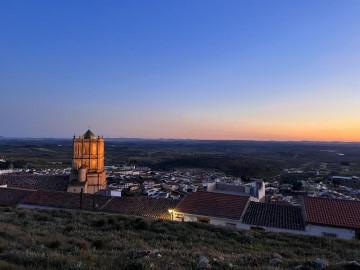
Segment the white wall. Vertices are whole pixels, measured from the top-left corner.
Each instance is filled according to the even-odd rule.
[[[263,183],[261,188],[258,192],[258,197],[259,201],[264,202],[265,200],[265,184]]]
[[[243,223],[238,220],[225,219],[219,218],[209,217],[205,216],[188,214],[184,214],[184,222],[197,222],[197,217],[204,218],[209,218],[212,225],[226,226],[226,223],[231,223],[236,224],[236,228],[241,229],[248,230],[252,227],[256,227],[254,225],[246,224]],[[284,233],[303,234],[309,234],[305,231],[295,230],[284,229],[278,228],[269,227],[261,226],[260,227],[265,229],[265,231],[278,232]]]
[[[17,208],[21,208],[36,209],[48,209],[52,210],[53,209],[58,210],[62,209],[63,210],[68,210],[66,209],[59,208],[47,206],[38,205],[24,204],[19,204],[18,203]]]
[[[351,239],[355,239],[355,230],[343,228],[337,228],[331,227],[321,226],[309,224],[306,227],[306,234],[316,236],[323,236],[323,233],[332,233],[337,234],[337,238],[345,239],[349,240]]]
[[[241,229],[245,229],[249,230],[250,229],[250,225],[241,223],[240,220],[225,219],[212,217],[205,216],[199,215],[195,215],[182,213],[176,212],[175,215],[178,214],[183,214],[184,216],[184,222],[197,222],[197,218],[206,218],[210,219],[210,224],[215,225],[224,226],[228,223],[236,224],[236,228]]]
[[[304,235],[308,233],[305,231],[299,230],[295,230],[279,228],[269,227],[263,226],[259,226],[259,227],[264,229],[266,231],[272,232],[287,233],[296,234],[300,234]],[[250,228],[250,226],[253,227],[257,227],[254,225],[249,225]]]
[[[308,224],[305,229],[305,231],[298,230],[294,230],[278,228],[262,226],[258,226],[268,231],[273,232],[286,233],[307,235],[316,236],[323,236],[323,233],[333,233],[337,234],[337,238],[346,239],[355,239],[355,230],[340,228],[327,227]],[[198,215],[189,214],[181,213],[176,212],[175,214],[184,214],[184,222],[197,222],[197,218],[206,218],[210,219],[210,224],[222,226],[226,226],[226,223],[231,223],[236,224],[236,228],[240,229],[249,230],[251,226],[256,227],[253,225],[245,224],[240,222],[240,220],[235,220],[218,218]]]

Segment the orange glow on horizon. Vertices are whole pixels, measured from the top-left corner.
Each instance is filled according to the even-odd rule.
[[[207,122],[178,125],[178,123],[154,124],[139,128],[138,130],[134,129],[130,130],[128,137],[150,138],[189,139],[220,140],[256,140],[293,141],[332,141],[355,142],[360,142],[360,125],[351,122],[335,121],[331,123],[318,124],[317,122],[310,122],[303,124],[292,122],[293,123],[283,122],[285,123],[271,121],[265,122],[250,122],[245,123],[242,121],[231,121],[229,118],[228,121],[211,121]],[[113,137],[120,137],[114,134]]]

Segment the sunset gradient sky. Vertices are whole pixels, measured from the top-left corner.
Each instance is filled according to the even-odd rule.
[[[360,0],[299,0],[295,1],[283,0],[143,0],[130,1],[54,0],[1,0],[0,5],[0,136],[33,137],[58,137],[71,138],[74,133],[80,136],[90,124],[94,133],[112,137],[273,140],[317,140],[360,141]]]

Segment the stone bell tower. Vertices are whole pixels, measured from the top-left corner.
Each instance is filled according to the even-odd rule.
[[[95,136],[89,128],[80,138],[73,137],[73,150],[72,167],[70,177],[70,182],[67,191],[74,193],[80,193],[81,189],[85,193],[95,193],[98,191],[106,188],[106,172],[104,169],[104,141],[103,137]]]

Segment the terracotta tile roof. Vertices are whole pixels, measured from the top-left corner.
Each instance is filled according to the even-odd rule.
[[[301,208],[299,207],[285,205],[261,203],[251,202],[243,218],[243,223],[259,226],[264,226],[269,227],[286,229],[295,230],[304,230],[304,222]]]
[[[33,191],[17,189],[4,188],[0,188],[0,205],[3,206],[14,206],[18,204],[18,202],[28,195],[32,193]]]
[[[6,184],[10,188],[41,190],[65,191],[66,191],[69,183],[69,175],[44,175],[22,174],[19,175],[15,174],[4,174],[0,176],[0,184]]]
[[[81,194],[62,192],[40,191],[35,191],[30,194],[23,199],[20,203],[27,204],[46,206],[58,208],[75,209],[80,209],[80,198]],[[94,210],[94,206],[97,211],[98,210],[109,201],[112,197],[107,196],[87,194],[82,194],[82,209],[87,210]]]
[[[199,191],[194,193],[188,194],[180,203],[176,208],[175,211],[180,212],[198,215],[213,217],[223,218],[227,219],[240,220],[243,212],[249,200],[250,196],[241,196],[218,193]]]
[[[145,216],[143,217],[159,218],[170,219],[169,209],[174,209],[179,202],[180,201],[175,200],[162,198],[142,197],[137,198],[119,197],[115,197],[101,210],[103,211],[128,215]]]
[[[115,197],[87,194],[82,194],[82,209],[91,211],[94,210],[94,205],[97,211],[139,216],[157,218],[163,218],[170,219],[169,209],[174,209],[179,202],[177,200],[146,197],[133,198],[125,197]],[[20,202],[24,204],[45,206],[58,208],[75,209],[80,209],[80,194],[63,192],[37,191],[33,191],[32,193],[22,199]]]
[[[321,198],[304,196],[303,198],[304,206],[306,217],[306,222],[322,225],[327,225],[336,227],[355,228],[360,229],[360,201],[354,201],[344,200]]]

